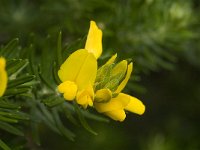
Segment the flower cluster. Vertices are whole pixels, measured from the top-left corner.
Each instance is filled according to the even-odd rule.
[[[84,49],[80,49],[71,54],[61,66],[58,72],[58,76],[62,82],[58,87],[58,91],[63,94],[65,99],[71,101],[75,100],[79,104],[85,108],[87,108],[88,105],[93,107],[100,113],[102,113],[117,121],[122,121],[125,119],[126,115],[125,111],[133,112],[140,115],[144,113],[145,107],[141,101],[136,98],[121,92],[126,85],[131,75],[132,70],[133,66],[132,62],[128,62],[127,60],[123,60],[118,63],[114,62],[118,54],[113,55],[105,64],[98,68],[98,64],[97,59],[101,56],[102,50],[102,31],[99,29],[94,21],[90,21],[90,27]]]

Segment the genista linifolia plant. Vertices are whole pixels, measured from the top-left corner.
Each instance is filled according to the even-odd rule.
[[[38,144],[40,143],[39,138],[39,125],[42,123],[55,132],[73,141],[76,135],[62,122],[61,115],[65,114],[67,119],[74,124],[82,124],[83,127],[94,135],[98,134],[90,127],[85,118],[89,118],[100,121],[108,122],[107,116],[116,121],[123,121],[126,117],[126,111],[132,112],[141,115],[145,112],[145,105],[137,98],[121,92],[125,87],[131,75],[133,68],[133,63],[129,60],[123,60],[117,63],[116,62],[117,53],[115,54],[108,59],[106,63],[102,65],[98,65],[98,60],[103,52],[102,43],[102,30],[98,27],[94,21],[90,21],[90,26],[85,45],[86,46],[80,49],[74,49],[73,52],[66,57],[62,54],[67,50],[62,48],[62,44],[61,42],[62,36],[60,31],[58,38],[56,52],[56,57],[48,74],[52,78],[54,82],[50,82],[45,78],[40,64],[33,63],[37,60],[33,54],[34,48],[32,44],[28,48],[22,49],[17,49],[18,39],[13,40],[1,49],[0,66],[0,97],[0,128],[6,132],[19,136],[29,138]],[[1,140],[1,147],[7,147],[5,143]],[[95,113],[89,111],[88,108],[96,110]]]
[[[184,97],[172,99],[177,94],[176,90],[180,90],[181,96],[187,93],[190,97],[196,94],[184,91],[199,90],[198,86],[192,80],[195,75],[188,75],[189,80],[180,81],[187,72],[193,67],[200,68],[200,44],[199,23],[200,17],[199,13],[200,3],[196,0],[125,0],[117,1],[113,0],[107,1],[87,0],[81,1],[77,0],[43,1],[24,0],[16,1],[1,0],[0,5],[0,149],[47,149],[53,145],[61,146],[64,142],[67,145],[74,142],[75,148],[80,149],[81,146],[86,145],[84,140],[90,136],[94,137],[91,145],[104,146],[101,141],[114,145],[114,149],[120,149],[119,143],[124,146],[128,142],[136,145],[136,149],[174,149],[167,144],[181,145],[178,140],[183,139],[184,143],[199,143],[197,132],[193,128],[192,119],[199,115],[196,109],[189,109],[190,103],[193,99],[189,97],[184,104]],[[190,69],[174,70],[178,66],[188,66],[184,64],[190,64]],[[112,131],[100,128],[101,124],[111,127]],[[182,123],[186,116],[184,112],[188,114],[189,121]],[[188,140],[192,134],[196,134],[195,140]],[[188,87],[181,91],[179,84]],[[173,127],[173,134],[167,132]],[[169,75],[173,72],[178,78]],[[167,90],[175,92],[173,94],[167,93]],[[181,121],[177,117],[184,116]],[[120,131],[116,137],[118,126]],[[51,142],[55,135],[55,143]],[[167,87],[170,82],[174,84]],[[191,83],[193,88],[188,88]],[[165,148],[158,147],[159,144]],[[163,82],[153,82],[160,80]],[[182,102],[177,102],[179,98]],[[188,129],[188,134],[184,129]],[[163,136],[166,132],[168,136]],[[140,121],[136,122],[139,117]],[[129,130],[130,126],[133,130]],[[164,121],[159,121],[164,118]]]

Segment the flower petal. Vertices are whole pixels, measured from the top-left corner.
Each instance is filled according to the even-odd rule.
[[[125,78],[120,84],[115,92],[118,93],[119,93],[123,90],[127,83],[131,75],[132,69],[133,69],[133,65],[131,62],[128,66],[127,71]]]
[[[118,109],[120,110],[116,110],[103,113],[108,116],[114,120],[118,121],[122,121],[120,122],[124,121],[124,120],[126,117],[125,111],[122,109]]]
[[[103,102],[101,103],[96,102],[95,101],[94,106],[98,112],[103,113],[103,112],[107,112],[115,110],[124,109],[128,104],[130,100],[130,96],[126,94],[120,93],[119,93],[117,97],[113,98],[108,102],[104,103]]]
[[[80,49],[71,54],[61,66],[59,72],[58,70],[58,75],[62,82],[67,81],[72,81],[76,83],[78,87],[78,89],[83,89],[84,87],[94,83],[96,77],[97,69],[97,61],[93,55],[86,50],[84,49]]]
[[[77,92],[78,87],[77,86],[74,82],[68,81],[66,81],[62,83],[58,86],[58,90],[60,93],[64,93],[64,98],[67,100],[74,100]]]
[[[130,96],[130,101],[126,107],[125,106],[125,110],[127,110],[134,113],[141,115],[145,112],[145,107],[143,103],[138,99],[134,97]]]
[[[80,90],[85,88],[89,86],[89,85],[93,85],[94,84],[97,72],[97,61],[94,56],[93,54],[89,53],[87,57],[83,63],[81,69],[80,69],[78,74],[76,78],[76,82]]]
[[[79,72],[79,70],[80,70],[88,55],[88,54],[87,50],[81,49],[79,50],[78,50],[71,54],[65,61],[61,66],[59,72],[58,70],[58,75],[61,81],[63,82],[68,80],[69,81],[75,81],[76,78]]]
[[[93,102],[91,97],[89,96],[91,95],[84,95],[82,96],[77,99],[76,98],[77,103],[81,105],[85,108],[87,108],[88,104],[89,106],[93,106]]]
[[[7,78],[7,73],[5,69],[6,61],[3,57],[0,57],[0,97],[3,96],[4,93],[6,89],[7,85],[8,77]]]
[[[79,90],[76,96],[76,99],[77,103],[81,105],[85,108],[87,108],[88,104],[89,106],[93,106],[94,92],[92,85],[89,85],[88,87],[80,91]]]
[[[93,53],[97,60],[98,56],[99,58],[102,52],[102,31],[99,29],[94,21],[90,21],[90,27],[87,38],[86,42],[85,49],[92,53]]]

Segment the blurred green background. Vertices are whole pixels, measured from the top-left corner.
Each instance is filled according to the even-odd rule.
[[[76,133],[75,143],[64,138],[43,127],[41,131],[41,147],[32,147],[32,149],[57,150],[62,150],[66,149],[75,150],[79,149],[96,150],[177,150],[200,150],[200,78],[200,1],[196,0],[88,0],[60,0],[56,1],[48,0],[0,0],[0,44],[2,45],[14,38],[19,37],[22,47],[33,43],[36,50],[38,58],[45,57],[45,62],[41,62],[43,70],[47,70],[51,63],[48,63],[54,53],[57,43],[57,35],[60,30],[63,34],[63,44],[66,45],[80,39],[84,39],[87,34],[90,20],[94,20],[103,31],[103,45],[104,53],[100,61],[103,61],[116,52],[118,53],[118,60],[128,58],[132,58],[134,63],[134,72],[126,89],[126,92],[141,99],[146,106],[146,113],[142,116],[138,116],[134,114],[128,114],[126,120],[122,123],[112,121],[105,123],[90,121],[91,126],[98,132],[97,136],[92,135],[81,128],[70,126]],[[48,76],[48,70],[45,75]],[[48,56],[44,52],[48,52]]]

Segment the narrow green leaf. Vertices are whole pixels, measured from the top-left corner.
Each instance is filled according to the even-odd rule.
[[[10,146],[6,145],[0,138],[0,147],[4,150],[10,150],[12,149],[8,147]]]
[[[4,47],[3,48],[0,52],[0,56],[1,55],[7,58],[8,58],[12,52],[13,51],[15,51],[14,48],[15,50],[18,44],[19,40],[20,39],[16,38],[12,40]]]
[[[4,108],[13,109],[20,109],[20,106],[7,101],[1,100],[0,101],[0,108]]]
[[[67,138],[72,141],[74,141],[74,137],[75,137],[74,133],[70,131],[70,130],[65,127],[64,126],[61,121],[58,113],[55,108],[54,110],[53,108],[53,115],[57,126],[60,132]]]
[[[53,116],[51,112],[47,110],[47,108],[42,104],[39,105],[40,107],[41,112],[38,112],[38,117],[41,118],[48,127],[55,132],[59,134],[61,134],[57,128],[56,125],[54,118],[51,116]]]
[[[35,77],[34,75],[26,75],[24,76],[18,77],[17,79],[9,81],[8,86],[8,88],[16,87],[17,86],[25,83],[28,82],[32,81]]]
[[[58,76],[58,70],[56,66],[56,62],[54,62],[52,70],[53,74],[53,78],[56,84],[59,85],[61,82]]]
[[[75,102],[73,103],[78,116],[80,121],[84,128],[90,132],[91,133],[95,135],[97,135],[97,133],[89,126],[82,113],[78,105],[79,104],[76,104]]]
[[[81,110],[82,113],[86,118],[98,121],[103,122],[104,122],[108,123],[109,121],[110,120],[106,118],[99,115],[93,114],[95,113],[90,113],[89,111],[85,110]]]
[[[0,116],[0,121],[2,121],[12,123],[18,123],[18,120],[10,118],[5,117],[1,115]]]
[[[21,136],[24,136],[23,132],[20,131],[20,130],[13,126],[7,123],[0,121],[0,127],[1,129],[13,134]]]
[[[57,47],[57,52],[56,50],[57,56],[57,63],[58,67],[57,65],[58,69],[62,63],[63,59],[62,58],[62,32],[60,31],[58,36]]]
[[[43,114],[45,115],[45,119],[46,117],[53,125],[55,123],[51,113],[50,114],[50,110],[49,112],[46,107],[42,104],[40,105],[39,105]]]
[[[60,97],[57,97],[53,96],[55,97],[50,97],[42,101],[44,104],[50,107],[54,107],[58,105],[63,103],[65,100],[64,99]]]
[[[74,125],[79,126],[79,125],[75,117],[73,116],[71,111],[66,108],[68,107],[63,107],[63,110],[65,115],[68,120],[74,124]]]
[[[38,73],[34,63],[34,51],[33,44],[30,44],[28,51],[29,51],[28,55],[29,63],[30,63],[29,67],[31,74],[37,75],[36,76],[37,78]]]
[[[39,77],[44,84],[50,89],[53,91],[55,91],[55,89],[43,76],[41,71],[41,67],[42,66],[38,65],[38,73]]]
[[[29,120],[29,115],[22,112],[21,112],[14,110],[4,109],[0,108],[0,115],[10,118],[21,120]]]
[[[32,87],[27,86],[29,87],[24,87],[18,88],[20,87],[16,88],[7,89],[4,95],[5,96],[9,96],[18,95],[23,93],[27,93],[30,89]]]
[[[8,75],[13,75],[14,73],[15,76],[25,68],[28,64],[28,60],[24,60],[20,59],[17,63],[10,65],[12,66],[7,66],[7,71]]]

